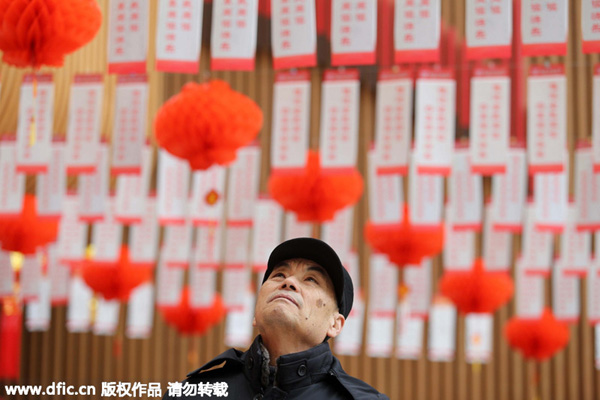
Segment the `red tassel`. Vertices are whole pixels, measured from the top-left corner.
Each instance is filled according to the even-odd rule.
[[[43,65],[59,67],[63,65],[65,55],[74,51],[91,41],[100,29],[102,21],[101,11],[96,0],[0,0],[0,48],[3,52],[3,61],[14,66],[38,68]]]
[[[323,222],[333,219],[335,212],[356,203],[362,194],[363,186],[362,176],[355,168],[347,173],[324,174],[320,166],[319,153],[311,150],[308,154],[306,168],[299,174],[277,174],[270,177],[268,184],[270,194],[283,208],[296,214],[299,221]]]
[[[507,340],[510,346],[520,351],[525,358],[543,361],[550,358],[555,354],[566,346],[569,340],[570,333],[567,324],[556,320],[551,310],[547,307],[539,319],[532,320],[513,317],[506,323],[504,333]]]
[[[509,301],[513,293],[514,289],[513,281],[507,273],[501,272],[484,271],[483,260],[477,258],[471,270],[463,272],[453,271],[446,272],[442,277],[440,283],[440,290],[443,295],[451,299],[461,313],[492,313]]]
[[[166,306],[160,307],[161,314],[166,322],[170,325],[174,326],[180,334],[189,335],[202,335],[214,326],[221,322],[226,313],[222,300],[219,294],[217,293],[211,306],[203,308],[191,308],[189,301],[190,294],[187,286],[182,291],[179,304],[175,306]]]
[[[5,298],[0,308],[0,380],[5,379],[18,380],[20,372],[21,329],[22,325],[22,313],[18,305],[14,299],[10,298]]]
[[[169,99],[159,110],[155,119],[155,134],[159,145],[172,154],[180,158],[186,159],[194,170],[209,168],[213,164],[225,165],[235,160],[237,149],[250,143],[255,139],[263,124],[263,114],[257,104],[246,96],[231,89],[228,83],[220,80],[215,80],[208,83],[200,84],[191,82],[186,84],[180,93]]]

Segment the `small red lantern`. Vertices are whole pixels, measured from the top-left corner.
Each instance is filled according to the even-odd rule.
[[[3,53],[3,61],[14,66],[38,68],[43,65],[58,67],[63,65],[65,55],[74,51],[91,41],[100,29],[102,21],[102,15],[96,0],[0,0],[0,49]]]
[[[347,172],[338,172],[330,174],[324,173],[320,166],[319,153],[312,150],[308,152],[306,168],[300,174],[277,174],[270,177],[268,184],[270,194],[283,208],[296,214],[299,221],[322,222],[333,219],[335,212],[357,202],[363,192],[363,178],[356,169],[352,169]]]
[[[227,82],[218,80],[202,84],[191,82],[186,84],[180,93],[170,98],[159,110],[155,119],[155,135],[159,145],[172,154],[189,162],[192,169],[196,170],[209,168],[213,164],[225,165],[235,160],[237,149],[250,143],[256,138],[263,124],[263,113],[255,102],[246,96],[231,89]]]
[[[167,323],[175,327],[179,333],[187,335],[202,335],[215,325],[217,325],[224,317],[226,313],[222,300],[219,294],[215,294],[214,300],[212,305],[208,307],[198,308],[191,308],[189,300],[190,295],[188,286],[182,290],[179,304],[172,306],[164,306],[160,307],[161,314]]]
[[[36,197],[32,195],[26,194],[23,200],[23,206],[21,214],[13,217],[5,217],[0,220],[0,240],[2,249],[6,251],[11,251],[20,252],[24,254],[34,254],[38,248],[56,240],[58,232],[58,222],[54,220],[41,218],[37,214],[36,201]]]
[[[437,254],[442,250],[444,241],[444,229],[443,224],[432,228],[422,228],[411,225],[409,218],[409,210],[407,205],[405,205],[403,222],[395,225],[380,225],[374,224],[369,221],[365,224],[364,236],[368,243],[375,249],[389,257],[390,261],[400,267],[408,265],[419,265],[424,257],[431,257]]]
[[[513,281],[507,273],[503,272],[485,271],[482,259],[477,259],[473,265],[472,269],[468,271],[450,271],[443,274],[440,283],[440,290],[443,295],[451,299],[461,313],[492,313],[509,301],[513,293],[514,289]]]

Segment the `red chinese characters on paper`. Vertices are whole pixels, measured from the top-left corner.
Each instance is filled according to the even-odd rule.
[[[582,53],[596,53],[600,52],[600,0],[583,0],[581,3],[581,19],[582,41]]]
[[[466,31],[467,57],[470,59],[493,58],[509,58],[511,54],[512,24],[512,1],[506,0],[470,0],[467,2],[466,19]]]
[[[213,8],[213,24],[211,42],[211,52],[212,56],[211,69],[233,69],[248,70],[253,69],[254,61],[254,51],[256,46],[257,0],[215,0]]]
[[[148,3],[140,0],[116,0],[111,5],[110,15],[109,54],[109,72],[122,74],[131,73],[145,73],[146,59],[147,34]]]
[[[273,9],[272,22],[272,39],[271,37],[275,69],[301,67],[310,67],[316,65],[316,17],[315,4],[314,0],[275,0],[272,5]]]
[[[376,2],[372,0],[334,0],[332,7],[332,65],[358,65],[371,64],[375,63],[376,27]]]
[[[546,55],[566,55],[567,45],[567,37],[568,21],[567,17],[568,11],[568,1],[538,0],[531,0],[521,2],[521,30],[522,28],[523,55],[533,56]]]
[[[441,25],[441,8],[439,0],[395,0],[394,34],[395,60],[396,63],[416,62],[435,62],[439,61],[439,45]]]

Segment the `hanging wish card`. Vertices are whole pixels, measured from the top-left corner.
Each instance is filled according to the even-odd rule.
[[[522,54],[526,56],[536,56],[567,55],[568,16],[569,0],[530,0],[521,2],[521,22]]]
[[[26,176],[16,172],[16,143],[12,140],[0,140],[0,189],[0,216],[4,217],[11,216],[16,216],[21,213],[23,206],[23,201],[25,190],[25,184]]]
[[[254,70],[257,35],[258,0],[233,1],[229,0],[214,0],[212,12],[211,45],[211,70]]]
[[[43,218],[58,219],[61,217],[63,199],[66,191],[65,146],[64,142],[60,141],[54,141],[51,146],[51,159],[48,165],[47,173],[38,175],[36,182],[37,204],[36,202],[38,216]]]
[[[285,0],[271,0],[271,47],[273,55],[273,69],[282,69],[312,67],[316,65],[317,36],[316,29],[316,13],[315,0],[297,0],[293,2]]]
[[[377,26],[377,0],[332,0],[331,9],[331,66],[350,65],[367,65],[374,64],[376,60]]]
[[[575,151],[575,207],[577,212],[576,219],[576,224],[577,230],[592,231],[600,230],[600,173],[594,173],[593,162],[593,152],[589,142],[580,142]]]
[[[491,216],[493,229],[501,231],[521,232],[523,214],[527,193],[527,186],[526,157],[524,148],[514,147],[509,150],[507,168],[505,174],[493,175],[492,186],[492,211]]]
[[[108,31],[108,73],[122,74],[146,73],[146,62],[148,42],[149,11],[150,3],[143,0],[110,0]]]
[[[438,62],[440,58],[441,18],[441,0],[436,0],[422,1],[418,2],[413,0],[395,0],[394,27],[394,38],[395,64],[412,63]]]
[[[109,172],[109,151],[107,143],[101,143],[96,149],[94,157],[96,169],[94,173],[88,174],[83,174],[78,177],[78,195],[80,200],[79,209],[79,216],[80,220],[90,222],[102,220],[105,210],[105,201],[108,196],[110,179]]]
[[[466,54],[468,59],[501,58],[511,58],[512,36],[512,28],[513,13],[511,0],[467,0],[466,5]]]
[[[187,211],[189,184],[190,168],[188,162],[169,153],[165,149],[160,149],[158,157],[157,189],[158,193],[157,198],[157,210],[158,220],[161,225],[179,225],[185,222]]]

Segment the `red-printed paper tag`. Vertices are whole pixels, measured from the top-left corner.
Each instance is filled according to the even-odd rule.
[[[108,69],[109,73],[123,74],[138,73],[145,73],[148,42],[149,8],[149,2],[141,0],[112,0],[110,3],[109,13],[108,64]]]
[[[316,12],[314,0],[297,0],[293,2],[286,0],[271,0],[272,9],[271,16],[271,45],[273,56],[273,69],[312,67],[316,65],[316,35]]]
[[[53,306],[58,305],[63,305],[67,303],[70,277],[70,270],[69,266],[59,262],[58,255],[58,247],[56,243],[54,243],[47,246],[45,254],[47,265],[47,274],[50,278],[51,284],[51,303]]]
[[[552,290],[552,303],[554,316],[557,320],[574,323],[578,321],[580,314],[580,302],[579,277],[566,273],[563,261],[557,261],[553,267]]]
[[[536,229],[545,230],[561,233],[564,228],[567,219],[568,201],[568,174],[566,170],[562,172],[554,173],[536,174],[534,177],[534,193],[536,216]]]
[[[544,306],[544,277],[530,274],[521,260],[517,260],[517,264],[515,268],[515,301],[516,303],[515,314],[518,318],[533,319],[539,318],[542,314]]]
[[[311,91],[309,71],[278,73],[274,84],[273,105],[273,117],[271,155],[271,162],[272,174],[297,171],[305,166],[309,139],[310,95]],[[286,7],[295,7],[290,4]]]
[[[358,140],[358,129],[360,82],[358,70],[349,70],[341,71],[327,70],[322,85],[321,119],[320,140],[319,144],[321,168],[332,173],[340,169],[354,168],[357,160]]]
[[[472,230],[456,229],[449,205],[446,206],[446,215],[444,241],[444,247],[443,258],[445,271],[467,271],[472,268],[475,257],[475,232]]]
[[[474,172],[486,175],[505,173],[508,160],[510,133],[510,89],[511,81],[506,67],[498,68],[481,68],[475,69],[471,82],[470,111],[470,143],[471,167]]]
[[[39,282],[39,286],[37,299],[27,303],[26,315],[26,319],[25,323],[29,332],[38,331],[47,331],[50,325],[51,313],[50,284],[50,279],[45,276],[41,276]]]
[[[389,261],[385,255],[375,253],[371,255],[369,262],[369,271],[370,275],[369,284],[369,314],[377,313],[384,314],[388,313],[394,316],[397,303],[398,268]]]
[[[109,174],[109,152],[107,144],[101,143],[96,149],[93,159],[95,160],[95,172],[92,174],[86,174],[78,177],[78,193],[80,201],[79,214],[79,218],[83,221],[93,221],[102,220],[105,208],[105,200],[108,196],[110,179]]]
[[[591,324],[596,324],[600,323],[600,258],[596,257],[590,268],[590,272],[587,277],[587,296],[586,301],[588,322]],[[596,244],[599,243],[597,239]]]
[[[158,6],[156,33],[156,70],[169,72],[192,73],[198,73],[201,40],[204,2],[200,0],[160,0]]]
[[[483,202],[482,198],[483,188],[482,177],[473,173],[470,158],[469,149],[466,147],[461,148],[457,147],[454,152],[452,167],[452,171],[448,180],[449,196],[449,202],[448,215],[452,220],[453,230],[473,230],[480,231],[482,223],[482,214]]]
[[[197,228],[195,245],[193,252],[193,261],[196,267],[217,269],[220,265],[222,260],[221,256],[222,244],[222,228],[219,224],[214,226],[201,226]]]
[[[0,191],[0,216],[15,216],[21,213],[23,205],[23,200],[25,189],[25,175],[16,173],[16,144],[12,141],[2,141],[0,144],[0,188],[3,188]]]
[[[283,211],[280,205],[272,199],[266,198],[259,198],[255,203],[255,210],[253,222],[252,257],[252,262],[253,270],[258,271],[266,270],[269,257],[272,250],[281,242],[282,231],[282,223]]]
[[[146,283],[134,288],[130,295],[127,307],[126,336],[131,339],[141,339],[148,338],[152,332],[154,309],[154,285],[151,283]]]
[[[16,154],[17,172],[26,173],[43,173],[47,171],[51,155],[51,147],[53,131],[54,101],[54,95],[55,89],[52,75],[28,75],[24,76],[20,91],[19,110],[17,128]]]
[[[215,299],[217,270],[213,268],[209,268],[198,266],[191,266],[189,271],[190,289],[190,306],[194,308],[204,308],[212,306]]]
[[[395,0],[394,29],[394,38],[395,60],[395,64],[419,62],[438,62],[440,58],[441,14],[441,1],[437,0],[422,1],[418,2],[411,0]]]
[[[182,268],[187,268],[190,262],[193,227],[189,219],[184,219],[184,223],[177,225],[170,225],[165,227],[163,242],[163,247],[161,251],[161,255],[167,267]]]
[[[15,273],[12,267],[10,257],[10,252],[0,249],[0,297],[7,297],[13,295],[14,291]]]
[[[489,313],[469,313],[465,318],[465,358],[468,363],[487,363],[490,359],[492,354],[493,338],[493,315]]]
[[[158,248],[159,230],[156,217],[156,199],[153,197],[148,197],[144,203],[144,210],[140,223],[130,226],[129,233],[129,259],[132,264],[154,265]]]
[[[392,356],[394,338],[395,312],[382,314],[369,310],[367,318],[366,349],[366,354],[370,357],[379,357],[386,358]]]
[[[211,46],[211,70],[253,70],[255,55],[257,34],[258,0],[233,1],[227,0],[214,0],[212,12]]]
[[[453,361],[456,349],[456,309],[452,303],[445,299],[434,299],[432,306],[430,310],[429,319],[428,357],[429,361]]]
[[[403,192],[402,177],[397,174],[378,175],[376,171],[378,170],[377,155],[371,150],[368,155],[368,176],[370,184],[368,185],[369,205],[369,218],[372,223],[382,225],[391,225],[400,224],[403,219],[403,207],[404,197]]]
[[[495,230],[519,232],[521,229],[523,217],[523,211],[527,194],[527,179],[525,149],[521,148],[510,148],[508,155],[507,169],[505,173],[494,176],[492,182],[492,226]]]
[[[254,212],[254,206],[257,195],[259,183],[260,159],[260,148],[257,146],[248,146],[239,150],[237,156],[237,160],[231,165],[228,183],[227,218],[228,222],[234,222],[237,224],[251,225]]]
[[[536,228],[536,211],[534,205],[529,204],[525,212],[525,219],[522,238],[522,259],[520,262],[524,271],[529,274],[534,275],[541,275],[545,276],[549,275],[553,257],[553,236],[551,231],[541,231]]]
[[[97,299],[94,321],[93,332],[96,335],[113,336],[117,328],[119,320],[120,302],[117,300],[106,300],[101,297]]]
[[[406,175],[408,171],[408,158],[412,132],[413,94],[413,84],[412,73],[407,70],[397,72],[389,71],[380,71],[377,87],[375,133],[375,149],[378,166],[376,171],[380,174],[401,174]]]
[[[347,355],[359,355],[362,346],[363,338],[363,326],[365,306],[364,300],[359,292],[355,297],[352,309],[348,317],[345,322],[343,331],[335,338],[334,347],[336,354]]]
[[[166,265],[161,254],[161,258],[158,262],[156,280],[156,306],[175,306],[179,304],[181,300],[181,294],[183,287],[185,270],[181,268],[172,268]]]
[[[375,54],[377,38],[377,0],[332,0],[331,11],[331,66],[348,65],[365,65],[374,64],[376,60]]]
[[[322,224],[321,239],[330,245],[335,250],[344,265],[347,261],[352,245],[354,221],[354,207],[346,207],[346,208],[337,212],[333,220]]]
[[[69,291],[67,314],[67,320],[66,325],[68,332],[74,333],[79,332],[86,332],[89,330],[91,322],[91,304],[93,297],[93,292],[86,284],[81,276],[76,275],[72,277],[70,284]]]
[[[293,238],[302,237],[312,237],[312,224],[305,222],[299,222],[295,213],[287,212],[285,215],[284,240],[288,240]]]
[[[224,262],[226,268],[245,268],[249,260],[250,246],[250,235],[251,231],[249,226],[228,225],[225,233],[225,257]]]
[[[93,225],[91,242],[93,246],[93,260],[98,263],[114,263],[119,260],[123,233],[123,226],[116,221],[114,216],[115,206],[115,201],[114,197],[109,197],[106,201],[105,214],[102,222],[98,222]]]
[[[159,150],[157,179],[158,193],[158,220],[161,225],[183,224],[187,213],[190,168],[188,162],[173,155],[162,149]]]
[[[424,258],[420,265],[409,265],[404,270],[404,283],[407,287],[408,291],[407,299],[411,317],[425,319],[427,318],[429,311],[432,292],[431,273],[431,258]]]
[[[395,354],[396,358],[401,359],[415,360],[420,359],[422,355],[423,343],[424,325],[425,321],[421,318],[411,316],[410,310],[406,303],[407,302],[400,302],[397,313],[396,342],[396,349]]]
[[[194,171],[192,177],[192,189],[191,200],[189,205],[189,211],[192,222],[196,225],[217,225],[223,218],[224,195],[225,187],[225,175],[226,169],[221,166],[213,166],[206,170]]]
[[[104,86],[102,75],[95,74],[76,75],[71,86],[69,102],[69,112],[67,125],[66,162],[67,174],[71,175],[95,173],[97,166],[94,162],[98,145],[100,141],[101,116],[103,103],[103,92]]]
[[[417,165],[417,173],[424,174],[450,175],[455,136],[455,121],[456,83],[451,70],[442,70],[422,69],[419,74],[416,85],[415,118],[415,161]]]
[[[253,336],[253,325],[252,325],[254,314],[255,294],[247,287],[241,292],[243,297],[243,300],[239,307],[236,307],[228,311],[225,323],[225,332],[224,341],[225,345],[231,347],[246,348],[251,344]]]
[[[126,174],[122,174],[117,177],[116,192],[116,217],[118,221],[124,224],[133,224],[141,222],[142,216],[145,209],[144,204],[148,195],[151,174],[152,172],[152,150],[150,146],[144,146],[142,150],[142,163],[140,175]]]
[[[600,2],[593,0],[581,0],[581,20],[582,42],[582,53],[600,53],[600,18],[598,17],[600,12]]]
[[[409,209],[410,213],[409,217],[411,225],[424,228],[438,227],[442,222],[442,210],[444,198],[444,180],[442,176],[436,175],[426,175],[416,173],[416,167],[413,156],[410,166],[409,175]]]
[[[509,272],[512,261],[513,238],[511,233],[506,231],[501,231],[493,227],[493,209],[491,204],[485,207],[485,218],[483,236],[483,256],[485,269],[489,271],[496,271]]]
[[[600,230],[600,173],[594,173],[593,166],[593,156],[591,147],[587,146],[583,147],[579,146],[575,152],[575,203],[577,212],[576,223],[577,229],[589,231],[596,230]]]
[[[38,176],[36,184],[37,202],[37,212],[40,217],[57,219],[60,218],[62,211],[62,203],[66,188],[65,159],[65,145],[61,142],[52,142],[51,158],[47,172]]]
[[[563,65],[554,65],[549,67],[533,66],[528,78],[527,99],[527,128],[529,173],[548,172],[561,172],[564,168],[564,152],[567,146],[566,131],[566,79]]]
[[[23,302],[26,303],[38,300],[40,292],[40,281],[42,277],[42,271],[41,258],[39,254],[32,254],[30,255],[24,255],[22,261],[20,273],[20,290],[19,294]]]
[[[564,230],[561,239],[561,257],[560,261],[562,265],[562,270],[563,274],[568,275],[584,276],[587,274],[591,260],[591,250],[592,238],[590,232],[578,231],[576,227],[577,211],[575,203],[571,203],[568,207],[568,214]]]
[[[522,54],[528,56],[566,55],[567,51],[568,17],[569,1],[549,0],[530,0],[521,2],[521,22]]]
[[[63,201],[63,206],[61,222],[59,225],[58,238],[58,254],[59,262],[63,263],[76,262],[80,261],[84,259],[86,243],[87,243],[87,225],[79,220],[79,199],[77,195],[67,194]]]
[[[512,34],[512,25],[513,13],[511,0],[467,0],[466,5],[466,43],[467,47],[466,54],[468,59],[499,58],[511,58]]]
[[[227,310],[242,310],[244,307],[246,294],[249,288],[250,282],[250,269],[246,268],[234,268],[226,266],[223,272],[223,285],[222,289],[223,299],[223,303]]]
[[[592,112],[592,138],[593,158],[594,172],[600,172],[600,112]],[[600,110],[600,64],[596,64],[594,67],[593,85],[592,94],[592,110]]]

